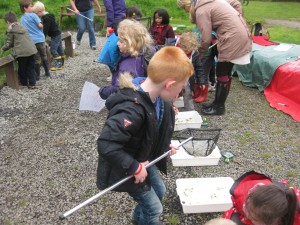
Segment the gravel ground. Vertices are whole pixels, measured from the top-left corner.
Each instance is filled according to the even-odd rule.
[[[67,59],[64,70],[52,72],[52,79],[48,79],[43,76],[36,91],[25,88],[14,90],[4,86],[0,91],[0,124],[1,128],[0,137],[0,167],[1,171],[0,182],[0,224],[130,224],[130,217],[134,202],[124,193],[117,193],[111,192],[80,210],[62,222],[58,219],[60,214],[69,210],[90,197],[98,193],[95,183],[97,159],[96,140],[105,120],[107,113],[105,109],[99,113],[91,112],[82,112],[78,110],[80,96],[84,81],[90,81],[99,86],[107,84],[106,78],[109,73],[108,68],[97,63],[98,54],[105,39],[98,36],[98,51],[89,50],[86,33],[81,45],[75,49],[76,57]],[[209,128],[221,128],[222,130],[218,143],[220,150],[231,150],[235,155],[234,161],[227,164],[221,159],[217,166],[175,168],[169,163],[169,175],[164,177],[167,187],[167,193],[164,203],[164,213],[161,219],[165,224],[202,224],[211,218],[218,217],[222,213],[192,214],[184,214],[176,190],[175,180],[179,178],[228,176],[235,179],[243,173],[252,170],[268,174],[275,179],[289,179],[292,185],[300,186],[299,178],[300,164],[299,158],[300,148],[300,125],[289,116],[270,107],[263,94],[256,89],[245,87],[234,77],[231,91],[227,101],[225,116],[207,117]],[[196,105],[198,112],[200,106]],[[209,99],[213,98],[212,92]]]

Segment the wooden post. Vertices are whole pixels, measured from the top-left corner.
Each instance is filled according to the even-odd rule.
[[[70,57],[74,57],[73,45],[72,42],[72,36],[70,32],[66,32],[68,33],[62,33],[62,40],[64,40],[65,44],[65,54]]]
[[[5,68],[6,77],[7,81],[7,85],[12,88],[17,89],[19,89],[19,83],[18,76],[17,72],[15,68],[16,67],[16,63],[13,57],[11,56],[5,56],[7,57],[0,58],[0,68]]]

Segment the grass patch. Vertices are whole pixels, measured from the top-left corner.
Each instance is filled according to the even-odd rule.
[[[300,44],[300,30],[295,29],[288,27],[278,26],[274,26],[269,28],[268,29],[268,30],[270,34],[270,38],[272,41],[284,43],[289,43]]]
[[[291,178],[296,178],[298,176],[298,172],[294,170],[295,171],[289,171],[287,172],[287,176]]]
[[[29,201],[27,199],[23,198],[24,199],[20,199],[17,204],[20,208],[26,207],[29,203]]]
[[[113,209],[109,207],[104,210],[104,215],[107,217],[114,218],[118,216],[117,212]]]
[[[50,188],[54,188],[55,186],[55,182],[52,180],[48,180],[47,182],[47,186]]]
[[[275,2],[255,1],[251,1],[248,6],[243,6],[244,15],[248,22],[263,22],[265,18],[276,19],[289,20],[293,20],[300,21],[299,14],[299,3],[295,2]]]
[[[258,136],[255,134],[249,131],[247,132],[246,132],[243,134],[239,134],[235,135],[236,139],[240,140],[239,141],[240,146],[241,145],[245,145],[258,139]]]
[[[168,224],[176,225],[180,224],[180,220],[179,216],[175,215],[171,215],[167,220]]]
[[[3,225],[13,225],[13,224],[10,220],[5,214],[2,220],[0,220],[1,223],[2,221]]]
[[[272,153],[268,152],[264,152],[261,156],[262,159],[268,159],[272,157]]]

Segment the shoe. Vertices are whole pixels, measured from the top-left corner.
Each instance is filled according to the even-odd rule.
[[[26,86],[27,88],[28,84],[27,83],[23,83],[19,82],[19,86]]]
[[[80,45],[81,43],[81,41],[76,40],[76,45]]]
[[[28,89],[37,89],[37,87],[35,86],[28,85]]]
[[[93,50],[96,50],[97,49],[96,46],[91,46],[92,51]]]
[[[194,94],[192,98],[194,98],[194,99],[199,97],[201,94],[201,90],[200,85],[196,84],[194,86]]]
[[[200,89],[201,89],[200,95],[196,98],[193,100],[198,103],[202,102],[206,102],[207,101],[208,91],[209,85],[200,85]]]
[[[225,104],[227,97],[229,93],[228,90],[229,83],[228,81],[226,82],[217,82],[215,95],[215,99],[213,103],[208,107],[202,107],[201,111],[202,115],[221,115],[225,114]]]
[[[62,63],[62,59],[61,56],[58,56],[54,58],[55,62],[54,60],[54,66],[50,68],[51,71],[55,71],[63,69]]]
[[[61,55],[62,68],[64,68],[65,58],[66,58],[64,54],[62,57]]]
[[[214,92],[216,89],[215,85],[213,85],[209,84],[208,91],[210,92]]]

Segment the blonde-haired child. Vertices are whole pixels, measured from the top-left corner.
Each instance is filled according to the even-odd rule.
[[[35,1],[33,8],[33,12],[37,14],[42,20],[43,24],[43,32],[46,38],[48,36],[51,38],[50,43],[50,51],[52,56],[55,61],[54,62],[54,66],[49,69],[52,71],[61,70],[64,66],[64,61],[65,57],[64,50],[62,46],[61,33],[55,20],[55,16],[45,11],[45,7],[43,3],[39,1],[37,1],[36,3]]]
[[[205,223],[204,225],[237,225],[236,223],[230,220],[222,218],[215,218],[217,219],[213,219]]]
[[[206,74],[204,73],[203,66],[201,60],[199,56],[199,52],[197,51],[199,44],[195,33],[191,32],[184,32],[180,37],[179,42],[179,46],[186,54],[190,59],[194,67],[194,74],[189,80],[189,82],[183,93],[184,102],[184,106],[186,110],[194,110],[194,106],[192,96],[192,91],[195,102],[202,102],[207,100],[208,86],[207,87],[208,80]]]
[[[133,178],[117,187],[114,191],[126,192],[134,199],[137,204],[132,215],[132,222],[135,224],[160,224],[159,218],[163,211],[162,201],[166,191],[166,188],[161,176],[160,171],[166,173],[166,165],[167,161],[163,159],[152,166],[145,168],[148,162],[152,161],[170,149],[170,155],[176,153],[176,147],[170,145],[174,126],[175,117],[171,102],[179,93],[186,84],[193,71],[193,66],[183,51],[175,47],[165,47],[160,50],[151,58],[148,68],[148,77],[137,77],[132,82],[136,84],[137,90],[135,88],[122,86],[122,80],[123,72],[120,76],[120,89],[116,93],[106,100],[106,106],[109,111],[109,115],[102,130],[97,142],[99,158],[97,173],[97,184],[98,188],[103,190],[112,184],[117,182],[129,175],[133,175]]]
[[[137,21],[128,19],[124,19],[126,20],[121,21],[119,25],[117,30],[119,39],[117,44],[121,53],[121,54],[116,64],[116,66],[112,71],[112,81],[110,86],[102,87],[99,92],[102,99],[106,99],[114,92],[118,89],[118,82],[119,74],[123,72],[128,72],[134,77],[146,77],[145,64],[145,58],[144,56],[147,48],[151,46],[153,42],[150,35],[144,25]]]

